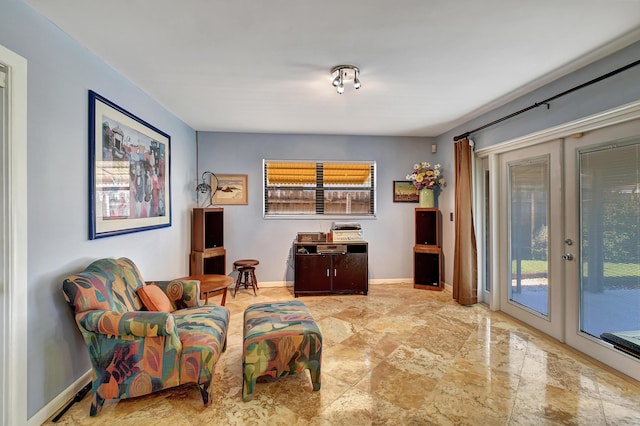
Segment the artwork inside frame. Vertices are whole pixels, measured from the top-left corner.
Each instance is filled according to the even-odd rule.
[[[216,174],[216,177],[211,176],[211,187],[215,189],[217,185],[217,190],[212,191],[212,198],[211,203],[214,205],[248,205],[248,189],[247,185],[248,181],[248,175],[244,174]]]
[[[170,136],[98,94],[89,90],[89,239],[94,239],[171,226],[170,165]]]
[[[412,181],[393,181],[393,202],[408,202],[415,203],[419,202],[419,191],[414,186]]]

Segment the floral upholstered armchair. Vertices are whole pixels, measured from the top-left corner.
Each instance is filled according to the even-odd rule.
[[[199,282],[178,280],[146,283],[135,264],[127,258],[98,260],[90,264],[84,271],[66,278],[63,283],[64,296],[75,315],[75,320],[85,341],[92,366],[92,401],[90,416],[99,414],[105,399],[121,399],[138,396],[190,382],[197,383],[206,407],[212,402],[214,367],[226,345],[229,312],[225,307],[199,304]]]

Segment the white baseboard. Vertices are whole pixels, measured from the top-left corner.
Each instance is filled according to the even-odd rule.
[[[409,283],[413,283],[413,279],[412,277],[410,278],[400,278],[388,279],[390,278],[384,279],[369,279],[369,284],[371,285],[386,284],[392,284]]]
[[[293,281],[271,281],[273,282],[258,281],[258,287],[261,288],[283,287],[293,287]],[[231,285],[230,289],[233,287]]]
[[[374,279],[369,279],[369,285],[390,284],[413,283],[413,276],[408,278],[396,278]],[[293,287],[293,281],[275,281],[269,282],[259,281],[258,284],[260,288],[281,287]],[[451,289],[451,284],[445,283],[445,288]]]
[[[91,370],[89,370],[67,388],[41,409],[33,416],[29,419],[27,425],[30,426],[39,426],[46,422],[51,417],[61,410],[72,400],[73,400],[76,394],[91,381],[92,374]],[[91,396],[91,392],[84,397],[89,399]],[[89,412],[87,412],[87,416],[89,416]]]

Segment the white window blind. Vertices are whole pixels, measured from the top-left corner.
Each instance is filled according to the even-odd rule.
[[[288,161],[264,160],[264,217],[273,217],[350,216],[375,216],[375,161],[346,162],[342,161]]]

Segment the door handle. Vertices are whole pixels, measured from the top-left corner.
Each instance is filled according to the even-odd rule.
[[[564,260],[571,261],[575,258],[574,257],[571,253],[565,253],[567,254],[563,254],[562,257]]]

